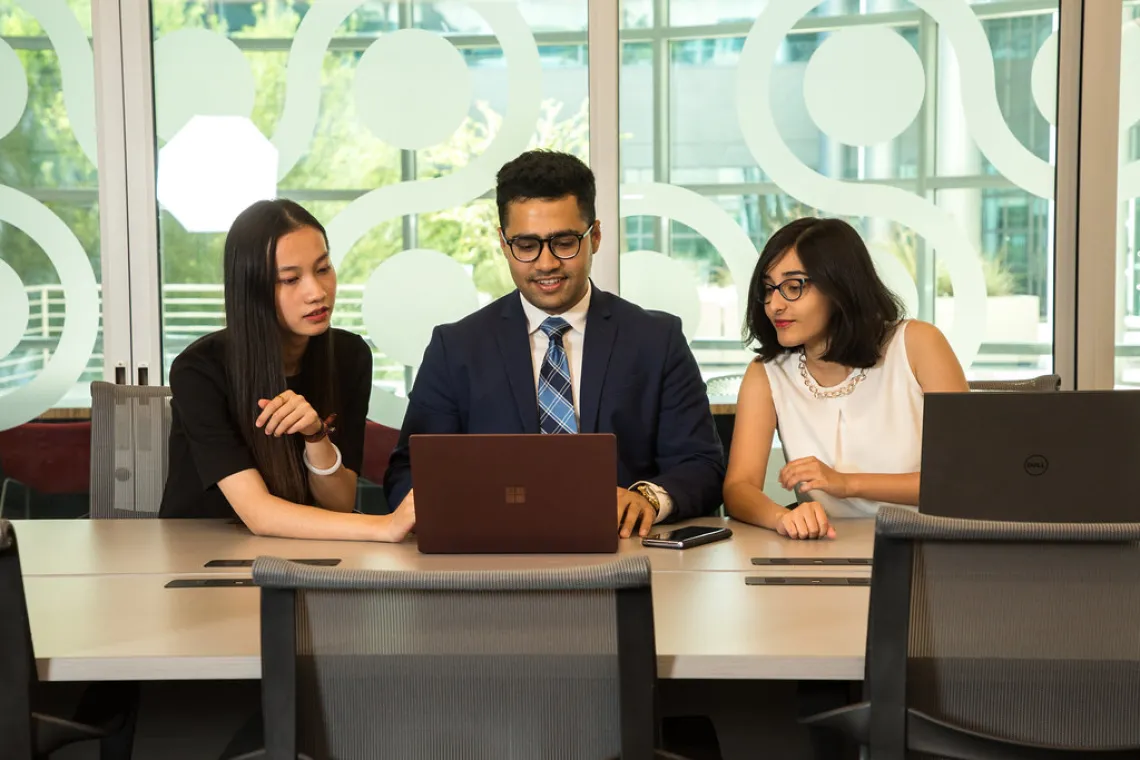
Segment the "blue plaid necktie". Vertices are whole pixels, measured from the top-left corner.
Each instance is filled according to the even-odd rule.
[[[572,385],[568,362],[563,343],[563,335],[571,326],[561,317],[548,317],[539,328],[548,336],[549,342],[539,376],[538,395],[540,429],[543,434],[577,433],[578,429],[573,402]]]

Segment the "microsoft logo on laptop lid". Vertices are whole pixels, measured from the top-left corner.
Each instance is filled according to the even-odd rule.
[[[506,489],[506,504],[526,504],[526,491],[525,487],[513,486],[515,487],[509,486]]]

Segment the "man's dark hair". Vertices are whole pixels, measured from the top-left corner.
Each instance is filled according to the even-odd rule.
[[[533,199],[554,200],[572,195],[576,198],[582,218],[588,224],[593,224],[596,219],[596,183],[592,170],[580,159],[572,154],[546,150],[532,150],[523,153],[503,166],[497,174],[496,198],[500,227],[506,229],[508,203]]]
[[[887,336],[901,317],[903,310],[899,300],[879,278],[866,245],[856,230],[840,219],[801,218],[785,225],[767,241],[754,271],[749,289],[745,335],[746,343],[758,341],[757,353],[762,361],[769,362],[800,347],[784,347],[779,342],[775,328],[767,316],[764,303],[766,284],[764,278],[788,250],[795,250],[811,283],[831,304],[831,313],[827,328],[828,347],[821,359],[850,367],[870,368],[878,362]]]

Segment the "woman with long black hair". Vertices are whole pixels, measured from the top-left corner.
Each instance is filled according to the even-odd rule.
[[[172,413],[168,476],[160,512],[161,517],[239,517],[255,534],[302,538],[401,541],[414,526],[414,508],[411,503],[386,516],[354,514],[357,479],[363,457],[364,428],[372,383],[372,354],[358,335],[329,327],[336,297],[336,275],[330,259],[325,229],[306,209],[288,200],[257,202],[237,217],[226,238],[224,256],[226,328],[195,341],[176,358],[171,369]]]

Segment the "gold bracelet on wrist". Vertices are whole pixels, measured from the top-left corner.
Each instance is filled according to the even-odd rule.
[[[660,503],[652,488],[647,484],[642,483],[634,486],[633,489],[642,495],[650,504],[653,508],[656,514],[660,514]]]

